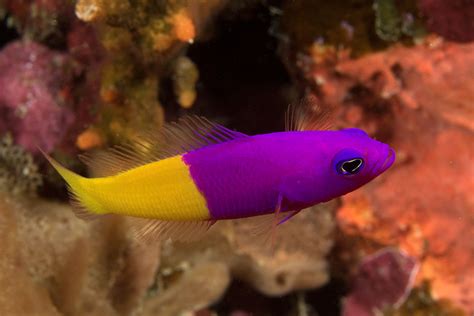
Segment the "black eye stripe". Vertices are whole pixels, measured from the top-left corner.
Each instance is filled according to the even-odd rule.
[[[362,167],[364,163],[363,159],[359,158],[355,158],[353,159],[342,161],[339,165],[338,172],[344,175],[352,175],[358,173]]]
[[[345,171],[349,172],[357,170],[362,164],[362,160],[360,159],[354,159],[347,161],[342,164],[342,169]]]

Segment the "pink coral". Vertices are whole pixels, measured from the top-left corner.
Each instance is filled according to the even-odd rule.
[[[65,133],[74,121],[74,112],[69,106],[72,101],[70,90],[75,70],[74,63],[67,55],[53,51],[39,44],[32,42],[22,42],[18,41],[6,46],[0,53],[0,133],[10,132],[14,135],[15,141],[31,152],[37,152],[37,146],[48,152],[52,151],[61,141]]]
[[[418,268],[416,261],[402,252],[392,249],[383,250],[367,258],[362,262],[355,280],[353,289],[350,295],[345,300],[343,316],[367,316],[376,315],[375,311],[381,311],[386,307],[403,303],[411,289],[413,285],[414,277]]]

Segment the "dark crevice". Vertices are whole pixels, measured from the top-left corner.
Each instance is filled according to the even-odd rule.
[[[20,38],[20,34],[14,29],[16,28],[10,27],[8,25],[8,21],[11,17],[7,14],[1,19],[0,24],[0,49],[2,48],[10,42]]]
[[[165,113],[171,119],[186,112],[202,115],[221,122],[227,126],[250,134],[282,130],[284,126],[284,113],[288,105],[288,92],[291,88],[291,82],[287,72],[278,55],[277,51],[278,41],[269,32],[273,18],[267,6],[258,5],[246,10],[253,10],[252,14],[243,14],[224,17],[217,18],[213,28],[214,32],[208,41],[197,42],[190,47],[187,55],[198,66],[200,77],[197,88],[198,97],[192,109],[185,111],[179,108],[171,91],[171,83],[164,80],[160,90],[160,99],[165,108]]]
[[[215,311],[220,315],[230,315],[232,312],[241,311],[251,315],[293,315],[292,311],[297,308],[296,298],[297,294],[293,293],[277,297],[269,297],[261,294],[245,283],[240,281],[233,281],[231,285],[218,304],[210,308]],[[341,298],[347,295],[347,287],[341,280],[331,279],[329,283],[318,289],[303,291],[305,299],[304,300],[308,312],[311,311],[316,315],[341,315]],[[313,316],[313,313],[308,314]]]

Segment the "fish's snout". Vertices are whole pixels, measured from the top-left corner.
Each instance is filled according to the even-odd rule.
[[[395,152],[391,147],[387,145],[387,153],[386,157],[381,166],[379,171],[377,172],[380,174],[384,172],[391,167],[395,160],[396,156]]]
[[[396,156],[395,151],[389,146],[385,144],[382,150],[380,151],[379,156],[377,162],[375,166],[372,170],[371,173],[372,177],[377,177],[391,167],[395,160]]]

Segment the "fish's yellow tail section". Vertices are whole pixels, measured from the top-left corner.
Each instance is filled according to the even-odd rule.
[[[82,219],[93,219],[98,216],[105,214],[106,212],[101,205],[90,193],[93,189],[93,185],[90,179],[83,177],[64,167],[58,162],[47,154],[42,152],[48,161],[67,183],[73,209],[76,215],[77,216]]]

